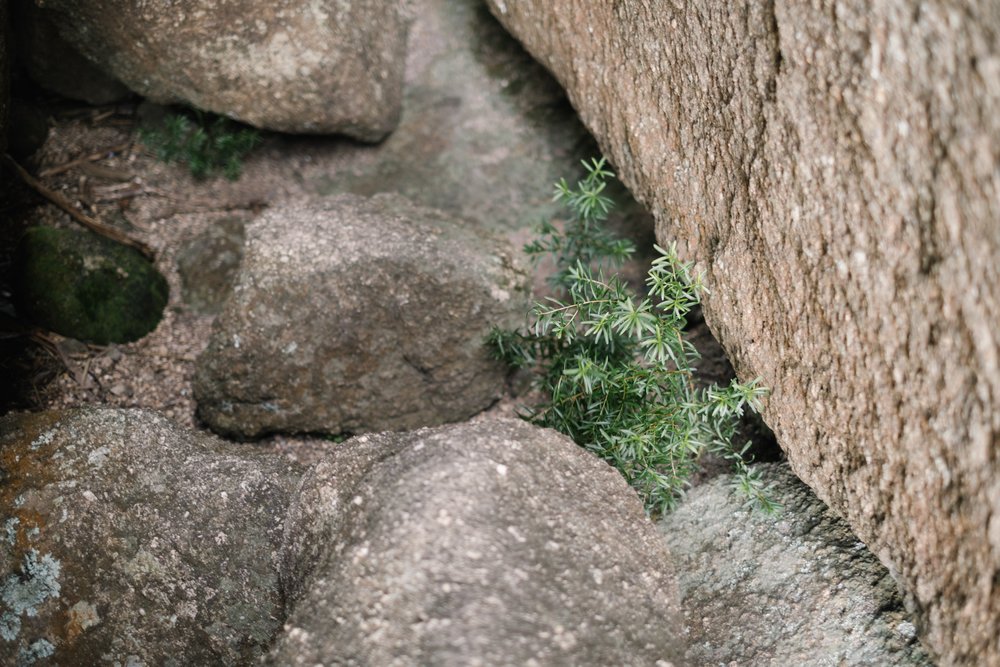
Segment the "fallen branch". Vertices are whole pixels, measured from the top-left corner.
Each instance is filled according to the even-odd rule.
[[[110,153],[114,153],[122,151],[130,147],[132,142],[128,142],[120,145],[113,146],[100,152],[94,153],[44,170],[39,173],[39,177],[47,177],[63,173],[77,166],[97,160],[105,157]]]
[[[95,193],[99,202],[109,202],[132,198],[143,195],[148,195],[163,196],[156,188],[148,188],[140,186],[133,188],[116,190],[99,190]]]
[[[117,229],[106,225],[85,214],[59,193],[48,188],[31,175],[12,158],[5,154],[5,158],[13,167],[23,181],[38,193],[64,211],[80,224],[95,233],[127,246],[134,248],[151,260],[156,258],[152,248],[143,242],[133,239]]]
[[[85,162],[80,165],[80,170],[84,175],[105,180],[121,182],[133,180],[136,176],[131,172],[125,170],[113,168],[89,162]]]

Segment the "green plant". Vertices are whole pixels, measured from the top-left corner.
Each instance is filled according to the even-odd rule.
[[[260,143],[260,134],[257,130],[245,127],[225,118],[197,111],[191,116],[180,113],[169,115],[159,128],[140,130],[140,139],[161,161],[182,163],[186,164],[195,178],[200,180],[219,172],[230,180],[238,179],[242,171],[243,162],[249,152]]]
[[[604,193],[608,178],[613,176],[602,159],[585,163],[587,175],[572,188],[563,180],[556,185],[555,199],[567,206],[572,215],[562,230],[547,222],[540,227],[541,237],[524,248],[533,258],[552,254],[557,264],[552,280],[564,297],[534,304],[527,331],[492,329],[487,341],[495,356],[514,367],[530,368],[546,400],[523,414],[533,422],[556,429],[616,467],[644,499],[648,512],[667,512],[680,496],[703,453],[711,451],[735,463],[737,486],[766,511],[777,509],[759,475],[743,460],[750,443],[740,449],[731,444],[737,422],[746,406],[756,410],[765,391],[757,381],[699,388],[694,381],[693,368],[698,352],[681,334],[688,315],[705,289],[692,264],[680,261],[673,246],[659,251],[647,277],[648,296],[637,296],[621,279],[604,271],[628,258],[634,250],[630,243],[616,239],[601,226],[614,204]]]

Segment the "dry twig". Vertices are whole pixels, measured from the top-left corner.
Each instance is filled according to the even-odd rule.
[[[130,141],[129,142],[113,146],[102,151],[90,154],[53,167],[47,168],[39,173],[39,177],[43,178],[63,173],[77,166],[107,157],[109,153],[115,153],[123,151],[127,149],[132,145]]]
[[[8,155],[3,156],[15,170],[24,182],[41,195],[70,215],[77,222],[95,233],[127,246],[134,248],[151,260],[155,257],[153,250],[146,244],[130,237],[115,228],[110,227],[87,215],[82,212],[61,194],[52,190],[33,177],[14,160]]]

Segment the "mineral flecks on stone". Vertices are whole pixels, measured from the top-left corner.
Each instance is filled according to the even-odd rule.
[[[558,433],[516,420],[485,420],[410,432],[358,436],[342,444],[306,476],[290,514],[284,573],[291,614],[270,656],[270,664],[447,665],[483,664],[648,665],[680,664],[684,642],[668,551],[633,490],[615,470]]]
[[[397,0],[372,0],[360,2],[278,0],[174,1],[167,12],[159,3],[139,3],[128,0],[46,0],[43,10],[64,38],[96,64],[139,94],[161,103],[181,102],[266,129],[300,133],[342,133],[364,141],[380,140],[396,126],[400,115],[408,20],[404,3]]]
[[[247,246],[234,291],[215,324],[209,346],[199,360],[195,384],[199,415],[217,432],[248,438],[271,432],[356,432],[406,429],[463,420],[489,406],[502,392],[506,369],[489,355],[483,341],[491,326],[519,326],[527,310],[526,276],[515,264],[513,248],[478,225],[411,204],[399,196],[380,195],[371,199],[347,195],[271,208],[247,228]]]
[[[946,664],[1000,664],[1000,459],[996,454],[1000,429],[1000,156],[999,4],[991,0],[964,0],[946,4],[798,2],[757,3],[537,0],[488,0],[494,13],[559,80],[626,185],[656,216],[661,245],[677,238],[683,253],[700,263],[710,292],[704,298],[705,316],[743,379],[758,377],[773,390],[763,412],[796,473],[845,519],[896,576],[927,626],[925,638]]]
[[[278,571],[285,513],[302,470],[279,455],[265,455],[178,427],[150,411],[91,409],[8,415],[0,420],[0,521],[6,527],[0,538],[0,664],[21,665],[51,653],[55,665],[131,664],[247,664],[263,652],[279,629],[283,610]]]

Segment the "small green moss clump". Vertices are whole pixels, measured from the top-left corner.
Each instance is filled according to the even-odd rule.
[[[703,284],[690,263],[681,262],[674,248],[661,249],[648,274],[646,294],[638,295],[617,276],[605,274],[605,269],[627,259],[634,250],[630,243],[615,238],[602,227],[613,203],[603,192],[611,175],[603,159],[585,163],[587,176],[571,188],[564,180],[557,184],[555,199],[566,205],[572,215],[563,230],[543,222],[540,238],[524,248],[531,256],[551,255],[557,268],[552,281],[564,297],[535,304],[527,330],[492,330],[488,342],[496,356],[512,366],[531,369],[546,401],[525,411],[526,419],[555,429],[616,467],[643,498],[649,512],[669,511],[684,490],[703,453],[712,452],[732,461],[737,471],[737,486],[765,510],[777,509],[760,477],[743,458],[749,446],[736,447],[732,442],[738,420],[745,408],[757,409],[764,390],[756,381],[700,389],[693,378],[697,352],[682,334],[688,313],[698,303]]]
[[[226,118],[197,111],[192,116],[178,113],[168,116],[159,128],[140,130],[140,140],[162,161],[186,164],[195,178],[200,180],[219,173],[231,180],[237,180],[241,174],[245,158],[260,142],[260,134],[258,130],[240,125]]]
[[[91,233],[43,227],[37,227],[27,231],[20,241],[14,266],[15,301],[19,313],[43,328],[80,340],[101,344],[133,341],[149,333],[159,322],[167,302],[169,289],[166,279],[138,251]]]

